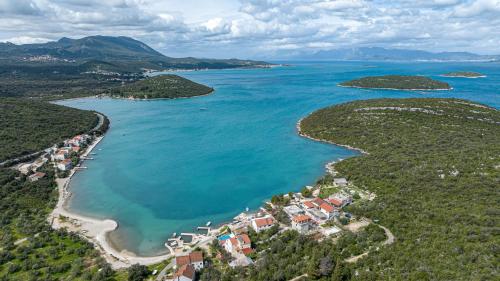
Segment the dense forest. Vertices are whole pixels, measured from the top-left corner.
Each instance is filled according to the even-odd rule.
[[[138,81],[134,83],[128,84],[121,87],[112,88],[108,93],[112,96],[139,98],[144,99],[169,98],[190,97],[204,95],[211,93],[214,89],[194,82],[182,77],[175,75],[159,75]]]
[[[365,77],[358,79],[353,80],[340,83],[341,86],[349,87],[368,88],[390,89],[413,90],[435,90],[452,89],[448,83],[435,80],[426,77],[420,76],[385,75],[387,76],[379,76]]]
[[[49,103],[19,98],[0,98],[0,148],[0,162],[13,158],[36,152],[47,148],[65,139],[90,130],[98,124],[98,118],[95,113]]]
[[[40,170],[46,173],[45,177],[35,182],[31,182],[24,176],[11,169],[0,169],[0,280],[107,280],[115,274],[91,244],[81,239],[78,235],[66,232],[52,230],[46,220],[47,215],[55,205],[57,198],[56,186],[54,180],[54,171],[52,167],[46,166]]]
[[[358,215],[368,217],[391,229],[396,237],[396,243],[388,247],[384,247],[358,262],[352,280],[498,280],[498,247],[500,240],[498,233],[499,213],[500,113],[494,109],[459,99],[381,99],[346,103],[317,111],[302,121],[302,131],[312,137],[363,149],[370,154],[344,160],[336,164],[335,168],[350,181],[377,194],[376,199],[369,204],[352,206],[350,211]]]

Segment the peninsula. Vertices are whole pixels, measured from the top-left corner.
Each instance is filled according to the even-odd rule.
[[[457,72],[450,72],[442,75],[440,76],[447,77],[452,77],[469,78],[482,78],[487,76],[485,75],[477,72],[459,71]]]
[[[448,83],[435,80],[431,79],[427,77],[419,76],[388,75],[383,76],[373,76],[365,77],[353,80],[340,83],[339,86],[346,87],[376,89],[407,90],[450,90],[451,88]]]
[[[497,180],[499,175],[498,163],[500,151],[498,140],[500,136],[500,112],[496,109],[468,101],[456,99],[380,99],[345,103],[316,111],[301,122],[300,129],[302,133],[312,138],[360,148],[370,154],[344,160],[334,165],[339,174],[356,184],[378,195],[373,201],[365,205],[353,205],[348,209],[355,215],[368,217],[392,230],[396,238],[401,237],[391,249],[370,252],[356,268],[357,280],[377,280],[400,279],[402,275],[408,280],[451,280],[494,279],[496,272],[494,245],[499,243],[490,222],[495,220],[495,196],[498,192]],[[475,253],[480,253],[485,259],[477,260],[469,267],[463,267],[464,261],[474,259]],[[463,207],[465,197],[467,208]]]
[[[113,97],[119,97],[135,99],[153,99],[164,98],[168,99],[177,98],[183,98],[199,96],[210,94],[213,90],[213,88],[208,87],[177,75],[167,74],[163,75],[160,75],[140,80],[133,83],[124,85],[120,87],[112,88],[106,93]]]

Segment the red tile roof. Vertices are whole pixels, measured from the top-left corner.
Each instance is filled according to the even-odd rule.
[[[192,252],[188,255],[182,256],[177,256],[176,259],[176,264],[179,268],[179,266],[188,265],[197,262],[203,262],[203,253],[200,251],[194,251],[196,252]]]
[[[300,215],[293,217],[293,221],[295,221],[297,223],[303,223],[307,222],[311,220],[311,217],[307,215]]]
[[[314,204],[310,201],[307,201],[303,203],[307,208],[314,208]]]
[[[189,256],[191,263],[198,262],[203,262],[203,253],[200,251],[194,251],[189,254]]]
[[[334,207],[331,205],[325,202],[326,203],[321,204],[320,208],[324,210],[329,213],[333,212],[334,211]]]
[[[257,226],[258,227],[269,226],[274,224],[274,220],[272,218],[266,217],[268,218],[259,218],[255,219],[255,223]]]
[[[335,206],[337,207],[341,207],[342,205],[342,200],[335,198],[331,198],[333,199],[329,199],[329,202]]]
[[[244,248],[243,250],[242,248],[242,252],[244,255],[248,255],[252,253],[253,251],[253,249],[249,248]]]
[[[313,203],[317,206],[319,207],[320,206],[324,203],[326,202],[322,199],[320,198],[316,198],[311,202]]]
[[[183,265],[175,272],[174,277],[175,278],[177,278],[183,276],[193,280],[195,276],[195,270],[193,266],[191,265]]]
[[[176,259],[176,265],[179,267],[186,265],[189,265],[190,263],[190,259],[189,255],[185,256],[177,256]]]
[[[239,239],[240,237],[242,241],[246,244],[250,244],[251,242],[251,241],[248,235],[246,234],[241,234],[243,235],[238,235]]]
[[[237,239],[233,237],[229,239],[230,243],[234,246],[237,247],[238,245]]]

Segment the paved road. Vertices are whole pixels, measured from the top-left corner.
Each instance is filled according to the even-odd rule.
[[[166,275],[167,271],[173,267],[174,265],[174,263],[175,259],[171,259],[173,260],[162,270],[160,272],[157,276],[155,280],[158,281],[164,280],[163,279]]]

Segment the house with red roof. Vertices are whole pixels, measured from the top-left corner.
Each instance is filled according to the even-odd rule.
[[[252,220],[251,225],[254,230],[258,233],[262,231],[266,230],[272,227],[275,223],[274,219],[271,217],[265,217],[261,218],[256,218]]]
[[[304,209],[308,210],[306,209],[311,209],[315,208],[315,205],[311,202],[313,201],[306,201],[302,203],[302,204],[304,208]]]
[[[240,234],[225,240],[223,245],[226,251],[232,254],[235,253],[242,253],[246,255],[250,254],[252,252],[251,245],[251,241],[248,235],[246,234]]]
[[[189,255],[178,256],[176,257],[175,261],[175,265],[179,270],[183,265],[188,265],[192,266],[196,270],[200,270],[204,267],[203,254],[201,251],[195,251],[188,254]]]
[[[324,203],[320,205],[320,211],[324,214],[326,215],[327,219],[329,219],[337,215],[338,216],[339,214],[336,208],[330,204],[326,202],[324,202]]]
[[[292,218],[292,228],[303,234],[306,233],[313,228],[314,224],[313,220],[312,219],[309,215],[299,215]]]
[[[195,270],[194,266],[186,264],[178,268],[174,274],[174,276],[173,280],[176,281],[191,281],[195,280]]]
[[[37,181],[41,178],[43,178],[46,174],[42,172],[37,172],[33,174],[28,177],[31,182]]]

